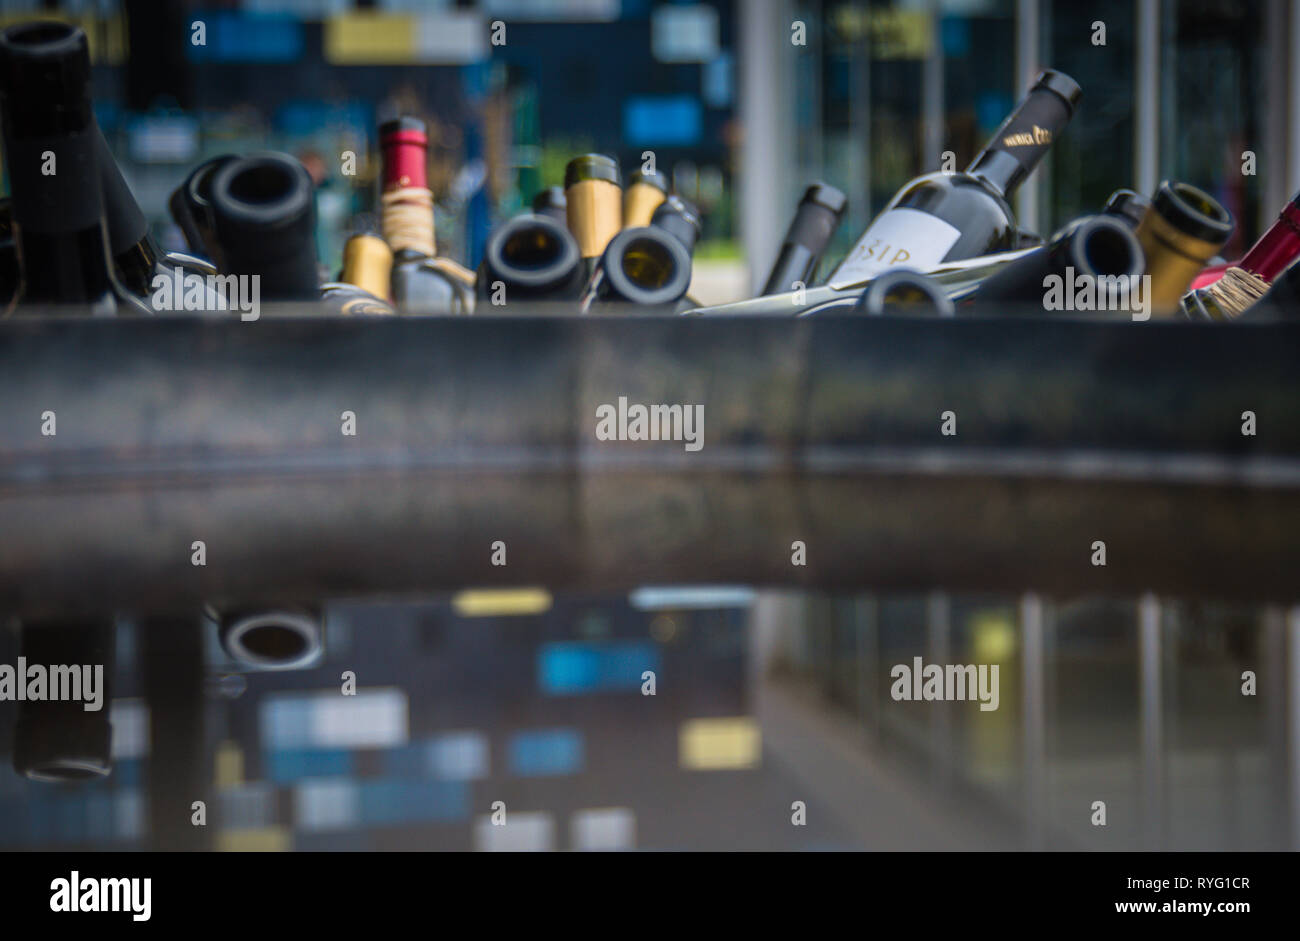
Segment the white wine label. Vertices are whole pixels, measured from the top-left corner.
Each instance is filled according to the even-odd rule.
[[[853,286],[895,267],[925,271],[937,266],[960,237],[960,230],[933,215],[909,208],[896,208],[883,213],[866,231],[829,279],[829,284],[834,288]]]

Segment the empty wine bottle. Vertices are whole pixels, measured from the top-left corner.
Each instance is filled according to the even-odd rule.
[[[321,287],[322,299],[330,310],[341,315],[391,315],[397,312],[386,299],[391,282],[392,253],[387,243],[377,235],[359,232],[345,242],[343,253],[343,265],[337,281],[327,283]]]
[[[843,216],[848,200],[843,192],[822,181],[808,187],[800,201],[786,234],[780,251],[761,292],[765,295],[794,290],[798,285],[809,286],[823,253],[830,242]]]
[[[609,243],[586,290],[580,307],[585,312],[614,312],[657,313],[674,312],[689,289],[692,272],[691,253],[677,236],[657,225],[623,229]]]
[[[1196,320],[1233,320],[1264,297],[1269,289],[1269,282],[1249,271],[1233,266],[1207,286],[1190,291],[1180,300],[1180,311],[1185,318]]]
[[[635,172],[630,177],[624,193],[622,227],[627,228],[649,225],[655,211],[667,197],[669,192],[668,177],[657,171],[641,169]]]
[[[1210,266],[1204,269],[1193,279],[1192,289],[1207,287],[1223,276],[1228,269],[1234,267],[1253,274],[1266,283],[1270,283],[1300,256],[1300,192],[1281,210],[1274,222],[1239,261]]]
[[[656,209],[650,224],[671,234],[681,242],[693,259],[694,250],[702,232],[701,221],[698,211],[688,202],[676,195],[671,195]],[[682,297],[676,304],[676,311],[681,314],[700,306],[689,294]]]
[[[573,159],[566,165],[565,190],[568,227],[579,247],[584,277],[590,280],[607,245],[622,227],[622,197],[619,168],[615,159],[599,154],[588,154]]]
[[[1136,230],[1150,208],[1151,200],[1144,196],[1130,189],[1119,189],[1112,193],[1102,211],[1103,215],[1113,216]]]
[[[124,178],[101,131],[96,127],[97,159],[101,180],[110,252],[114,260],[115,272],[122,285],[142,299],[151,300],[155,294],[155,279],[160,273],[170,279],[178,275],[177,269],[203,275],[216,274],[216,268],[208,260],[187,254],[163,251],[152,237],[147,221]],[[200,310],[216,309],[217,301],[205,288]]]
[[[551,186],[543,189],[536,194],[531,204],[533,213],[550,217],[562,224],[567,226],[567,208],[564,190],[561,186]]]
[[[409,116],[386,122],[379,130],[383,169],[381,201],[381,226],[383,235],[393,252],[394,259],[391,280],[391,296],[402,314],[468,314],[473,310],[472,275],[463,280],[450,274],[444,266],[437,264],[433,196],[427,184],[427,131],[423,121]]]
[[[272,301],[315,300],[320,297],[320,277],[315,246],[315,214],[313,184],[310,175],[298,160],[283,153],[261,152],[229,161],[216,172],[211,189],[211,202],[216,240],[224,274],[257,276],[260,280],[260,297]]]
[[[215,267],[221,268],[221,260],[218,256],[211,207],[211,182],[217,170],[236,158],[234,154],[223,154],[203,162],[191,172],[177,189],[170,196],[168,206],[173,219],[182,231],[191,252],[211,260]]]
[[[1151,278],[1152,306],[1157,315],[1170,315],[1177,310],[1193,279],[1226,242],[1234,227],[1232,215],[1208,194],[1189,184],[1164,180],[1160,185],[1137,231],[1146,261],[1146,272]]]
[[[98,130],[91,107],[89,54],[86,34],[78,27],[64,23],[37,21],[9,27],[0,33],[0,110],[21,278],[15,299],[18,304],[72,305],[93,315],[149,314],[149,307],[119,282],[110,255],[97,150]]]
[[[873,316],[954,317],[954,305],[938,283],[921,272],[903,269],[897,269],[873,279],[862,293],[853,312]]]
[[[851,309],[861,295],[865,285],[824,285],[690,310],[688,315],[709,316],[797,316],[830,307]],[[943,263],[924,273],[941,285],[946,295],[955,301],[968,295],[983,281],[1003,268],[1023,258],[1036,249],[1031,248],[1003,252]]]
[[[1291,265],[1275,278],[1268,290],[1258,301],[1245,309],[1237,319],[1246,322],[1293,322],[1300,321],[1300,261]]]
[[[1044,246],[1037,249],[983,281],[969,299],[974,313],[997,316],[1030,316],[1048,313],[1102,311],[1133,314],[1134,304],[1145,300],[1133,293],[1141,288],[1138,280],[1146,268],[1142,249],[1131,227],[1114,216],[1102,214],[1084,217],[1063,228]],[[1049,286],[1054,275],[1059,290],[1053,292]],[[1082,306],[1074,302],[1077,295],[1087,302]]]
[[[929,271],[943,261],[964,259],[1016,248],[1020,234],[1007,200],[1040,161],[1070,119],[1081,92],[1077,83],[1066,74],[1049,69],[1041,73],[1018,108],[1011,114],[964,173],[933,173],[917,178],[900,190],[828,279],[832,286],[859,284],[895,265]]]
[[[516,300],[577,301],[585,284],[578,245],[565,226],[549,215],[520,215],[503,223],[492,232],[486,245],[476,284],[480,310],[506,307]]]

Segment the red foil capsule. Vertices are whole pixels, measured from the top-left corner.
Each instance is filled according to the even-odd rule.
[[[383,124],[379,131],[383,170],[383,192],[406,188],[427,188],[427,130],[423,121],[412,117],[403,117]]]

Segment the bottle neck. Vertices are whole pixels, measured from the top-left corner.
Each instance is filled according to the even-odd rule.
[[[1257,275],[1267,281],[1274,281],[1300,254],[1300,206],[1294,200],[1284,208],[1277,219],[1240,261],[1238,266]]]
[[[983,181],[1005,198],[1010,197],[1027,176],[1034,170],[1071,118],[1078,90],[1072,81],[1058,73],[1044,73],[1014,111],[1010,114],[969,166],[967,173]]]
[[[978,179],[1004,199],[1009,199],[1028,176],[1033,166],[1027,167],[1020,161],[1005,151],[987,149],[978,155],[967,170],[967,174]]]

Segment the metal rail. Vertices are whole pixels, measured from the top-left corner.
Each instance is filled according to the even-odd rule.
[[[115,608],[143,613],[181,610],[200,601],[254,603],[374,594],[419,593],[495,584],[614,589],[654,582],[729,582],[792,586],[1130,592],[1142,590],[1290,601],[1300,599],[1300,325],[745,318],[525,318],[283,319],[266,316],[255,322],[162,318],[136,321],[8,320],[0,328],[0,611],[26,616]],[[595,410],[622,397],[630,403],[703,405],[703,448],[689,453],[681,441],[598,441]],[[1107,542],[1107,566],[1090,564],[1094,540]],[[807,545],[807,565],[790,562],[795,539]],[[495,541],[507,544],[507,566],[491,564]],[[1255,412],[1257,434],[1242,435],[1243,411]],[[946,411],[955,412],[957,435],[940,434]],[[206,565],[192,565],[193,542],[205,543]],[[355,414],[356,435],[342,434],[343,412]]]

